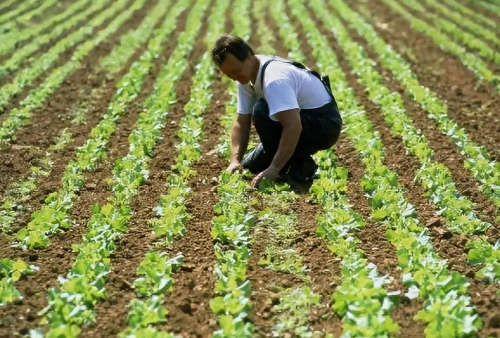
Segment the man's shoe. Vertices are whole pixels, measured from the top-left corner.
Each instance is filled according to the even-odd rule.
[[[314,161],[311,156],[301,159],[296,162],[291,164],[289,169],[287,173],[290,178],[295,181],[304,183],[312,180],[318,168],[317,164]]]

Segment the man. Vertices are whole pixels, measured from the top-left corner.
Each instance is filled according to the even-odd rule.
[[[302,182],[310,181],[318,168],[311,155],[320,150],[327,149],[336,143],[340,134],[342,122],[335,100],[328,85],[319,76],[298,63],[292,64],[290,60],[261,55],[256,55],[251,47],[241,38],[225,33],[216,42],[211,52],[212,59],[222,72],[233,80],[238,82],[238,115],[232,127],[231,161],[227,170],[233,172],[244,168],[256,175],[250,185],[255,188],[263,178],[274,180],[281,174],[288,174],[291,179]],[[242,159],[247,149],[252,120],[262,143]]]

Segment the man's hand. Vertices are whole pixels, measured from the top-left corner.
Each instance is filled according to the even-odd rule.
[[[243,172],[244,168],[243,167],[239,161],[231,161],[231,162],[226,170],[231,173],[238,172],[236,171]]]
[[[269,167],[269,168],[255,176],[253,180],[251,182],[251,187],[256,188],[262,179],[265,178],[271,180],[275,180],[279,175],[279,169],[276,168],[272,166]]]

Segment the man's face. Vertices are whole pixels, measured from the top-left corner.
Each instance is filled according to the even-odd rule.
[[[247,84],[250,80],[251,68],[251,64],[249,56],[243,62],[239,60],[231,53],[227,53],[224,61],[219,67],[222,72],[227,76],[233,80],[238,82],[242,84]]]

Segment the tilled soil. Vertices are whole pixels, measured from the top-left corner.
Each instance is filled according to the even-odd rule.
[[[47,194],[60,188],[61,177],[76,148],[85,142],[91,129],[102,117],[120,79],[144,50],[140,48],[117,75],[111,78],[96,70],[99,59],[109,53],[124,32],[138,26],[146,13],[157,2],[153,0],[83,61],[84,67],[70,75],[46,104],[35,112],[31,124],[21,129],[11,143],[0,147],[0,191],[27,175],[29,166],[39,163],[57,131],[67,127],[75,136],[65,150],[55,155],[54,168],[50,177],[40,179],[39,186],[27,204],[29,211],[20,216],[14,227],[16,231],[26,225],[31,212],[39,208]],[[189,181],[193,192],[186,204],[189,216],[185,234],[163,249],[172,256],[181,253],[186,257],[181,268],[173,273],[174,289],[164,296],[169,320],[158,328],[186,337],[208,337],[219,328],[216,316],[209,307],[210,300],[216,296],[213,270],[216,260],[210,231],[214,205],[218,202],[217,177],[228,164],[213,151],[222,132],[220,121],[229,98],[218,72],[212,88],[213,99],[204,117],[203,157],[193,168],[198,174]],[[46,290],[57,285],[57,277],[66,274],[76,257],[70,246],[80,241],[95,203],[104,203],[111,193],[105,179],[111,177],[114,161],[128,153],[128,138],[144,100],[151,92],[160,67],[176,47],[176,38],[183,29],[188,8],[179,19],[177,29],[168,40],[152,71],[147,77],[140,95],[129,111],[118,123],[115,134],[110,138],[108,158],[86,175],[86,183],[74,205],[72,215],[75,225],[71,230],[54,235],[48,249],[24,251],[11,247],[12,238],[0,237],[0,257],[21,258],[40,267],[40,271],[15,283],[25,298],[0,309],[0,337],[19,337],[40,324],[37,312],[47,305]],[[379,1],[369,0],[368,5],[376,31],[407,59],[420,82],[446,101],[449,115],[479,144],[484,145],[496,161],[500,159],[498,147],[500,97],[492,84],[480,82],[458,59],[443,51],[428,38],[413,30],[410,25]],[[96,322],[83,328],[82,337],[112,337],[126,327],[128,304],[136,295],[132,285],[138,264],[156,241],[147,225],[160,196],[165,193],[165,180],[176,157],[174,133],[184,112],[183,107],[189,99],[194,66],[206,48],[203,39],[207,23],[205,17],[187,69],[176,87],[178,101],[171,107],[161,141],[150,164],[150,178],[141,188],[132,205],[134,214],[111,259],[112,270],[107,279],[107,298],[96,306]],[[438,208],[428,201],[420,184],[413,179],[420,164],[414,157],[407,155],[401,139],[392,135],[378,106],[372,103],[346,59],[343,50],[327,27],[310,10],[303,15],[311,15],[339,58],[340,65],[385,146],[385,164],[397,173],[407,199],[415,206],[420,222],[429,228],[436,252],[448,262],[448,268],[466,276],[472,303],[484,322],[478,337],[500,336],[500,320],[498,286],[475,279],[474,274],[479,268],[468,265],[465,243],[474,237],[454,234],[446,230],[445,220],[438,214]],[[342,321],[331,309],[331,296],[340,282],[341,260],[329,252],[327,243],[315,234],[317,226],[314,218],[322,209],[309,201],[308,185],[292,185],[299,198],[290,207],[298,215],[294,248],[307,267],[313,291],[321,296],[321,304],[310,312],[310,329],[339,337],[342,332]],[[500,238],[495,208],[480,190],[473,177],[463,166],[463,159],[450,139],[440,133],[434,121],[429,119],[421,108],[406,97],[404,89],[380,63],[377,56],[362,37],[349,27],[350,36],[364,48],[383,76],[388,88],[401,94],[408,113],[434,149],[436,161],[444,163],[450,170],[459,192],[473,201],[477,215],[493,225],[486,233],[492,243]],[[336,146],[340,166],[348,169],[349,177],[347,194],[354,210],[364,217],[367,225],[358,232],[359,246],[369,263],[376,263],[379,274],[391,276],[392,281],[387,290],[405,293],[395,249],[385,237],[386,228],[371,219],[371,209],[360,185],[363,175],[363,166],[357,153],[345,135]],[[297,276],[264,269],[258,263],[269,242],[266,231],[253,232],[252,254],[247,271],[252,289],[250,319],[256,327],[256,337],[269,337],[277,315],[272,308],[278,303],[282,288],[302,287],[305,281]],[[422,301],[403,296],[391,315],[400,328],[399,337],[424,338],[425,323],[413,318],[423,306]],[[66,116],[71,109],[85,101],[94,88],[99,88],[100,96],[89,101],[86,125],[73,125]],[[309,66],[314,68],[314,59],[308,37],[297,20],[292,19]],[[277,24],[266,15],[270,35],[274,33],[276,54],[285,57],[288,52],[281,41]],[[230,18],[235,7],[231,4],[225,18],[225,31],[231,31],[235,24]],[[252,18],[252,45],[257,53],[260,39],[256,34],[256,18]],[[13,108],[26,93],[21,93],[8,107]],[[353,9],[365,5],[352,2]],[[47,72],[33,83],[38,85]],[[470,8],[479,7],[462,0]]]

